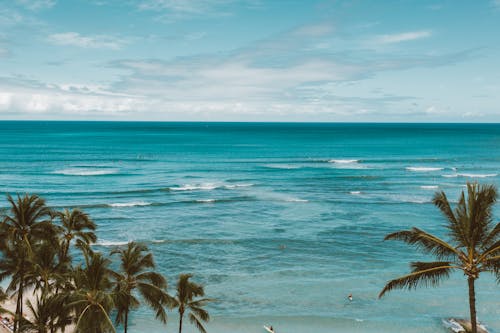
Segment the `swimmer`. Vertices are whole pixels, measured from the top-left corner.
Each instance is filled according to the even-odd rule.
[[[352,293],[348,295],[349,302],[350,301],[354,300],[353,299]]]

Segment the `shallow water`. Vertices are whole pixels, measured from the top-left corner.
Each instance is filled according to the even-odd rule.
[[[99,225],[97,249],[107,252],[114,246],[133,240],[146,242],[155,255],[159,270],[168,276],[172,287],[179,272],[194,272],[196,281],[205,283],[208,296],[219,300],[208,308],[215,319],[209,326],[209,332],[262,332],[262,324],[271,323],[281,332],[444,332],[441,319],[451,316],[466,317],[468,311],[465,279],[458,272],[438,288],[394,292],[377,301],[377,295],[387,280],[408,272],[408,261],[426,258],[398,242],[381,242],[385,234],[415,225],[444,237],[443,218],[430,202],[435,191],[443,190],[455,201],[467,180],[498,184],[500,171],[500,125],[300,124],[162,123],[52,122],[0,122],[0,188],[2,192],[37,192],[55,207],[82,207]],[[478,316],[494,330],[500,331],[500,290],[491,277],[483,274],[477,284]],[[164,328],[143,309],[131,316],[137,331],[164,332]],[[166,331],[177,330],[174,314]],[[354,302],[345,300],[353,292]]]

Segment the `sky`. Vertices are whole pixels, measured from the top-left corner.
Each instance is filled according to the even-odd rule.
[[[383,0],[42,0],[0,0],[0,119],[40,120],[240,121],[387,122],[500,122],[500,0]]]

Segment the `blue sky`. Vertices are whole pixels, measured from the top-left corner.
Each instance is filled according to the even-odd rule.
[[[493,122],[500,122],[500,0],[398,1],[258,0],[0,0],[0,119],[263,121]]]

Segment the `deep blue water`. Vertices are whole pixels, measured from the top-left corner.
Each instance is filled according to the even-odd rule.
[[[394,291],[381,300],[376,297],[386,281],[409,272],[408,261],[425,259],[404,244],[381,241],[388,232],[416,226],[445,237],[442,217],[431,202],[434,191],[443,190],[455,201],[467,180],[498,184],[500,177],[500,124],[311,124],[57,122],[0,122],[0,188],[3,193],[36,193],[46,198],[52,207],[82,207],[99,225],[97,249],[107,252],[114,246],[133,240],[145,242],[154,253],[160,271],[168,276],[172,288],[179,272],[193,272],[197,281],[205,284],[208,296],[219,300],[208,308],[214,319],[209,332],[262,332],[262,323],[271,323],[281,332],[445,332],[440,319],[452,316],[466,317],[468,312],[465,278],[458,272],[438,288],[413,291]],[[478,283],[478,317],[494,330],[500,331],[500,290],[492,277],[483,274]],[[150,312],[142,310],[131,316],[136,331],[164,332],[165,328],[151,319]],[[176,332],[175,314],[166,329]],[[354,295],[353,303],[345,300],[349,292]]]

